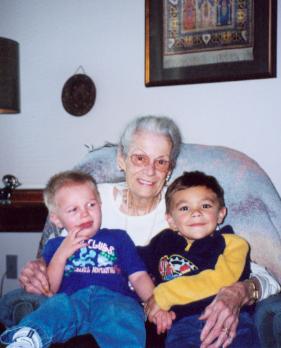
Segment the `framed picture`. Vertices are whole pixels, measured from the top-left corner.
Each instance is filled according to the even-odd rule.
[[[266,78],[276,77],[276,37],[277,15],[277,0],[145,0],[145,86],[154,86],[201,83]]]

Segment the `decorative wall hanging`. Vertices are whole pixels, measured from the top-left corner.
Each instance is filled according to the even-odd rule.
[[[145,61],[145,86],[154,86],[184,84],[252,79],[276,77],[276,36],[277,14],[277,0],[146,0],[145,5],[146,14]]]
[[[88,113],[92,108],[95,102],[96,96],[96,88],[94,83],[92,79],[87,75],[85,73],[82,67],[79,67],[77,71],[82,68],[83,73],[76,73],[67,80],[64,85],[62,91],[62,102],[65,110],[70,114],[74,116],[82,116]]]

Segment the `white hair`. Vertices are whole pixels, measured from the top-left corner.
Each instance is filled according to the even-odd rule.
[[[124,156],[128,156],[128,151],[133,139],[133,137],[137,132],[142,131],[146,131],[154,133],[165,136],[171,141],[172,145],[171,158],[173,168],[176,163],[177,158],[179,154],[182,140],[180,131],[178,127],[175,122],[171,119],[167,117],[163,116],[142,116],[135,119],[129,123],[123,132],[120,139],[119,144],[119,149],[120,153]]]

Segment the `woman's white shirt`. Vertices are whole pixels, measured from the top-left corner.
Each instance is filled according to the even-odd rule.
[[[148,244],[152,237],[153,237],[162,230],[168,227],[168,225],[165,219],[165,207],[164,192],[162,192],[162,196],[159,203],[156,208],[146,215],[138,216],[131,216],[121,212],[119,208],[121,203],[119,199],[114,199],[113,191],[115,187],[120,190],[124,187],[124,183],[118,184],[104,183],[106,184],[99,184],[98,189],[101,197],[102,205],[102,227],[107,228],[116,228],[125,230],[129,235],[136,245],[142,246]]]

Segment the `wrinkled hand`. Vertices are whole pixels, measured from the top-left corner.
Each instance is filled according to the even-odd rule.
[[[21,271],[19,278],[20,285],[24,288],[27,292],[39,295],[51,296],[53,295],[50,291],[49,287],[49,283],[47,275],[47,271],[45,262],[41,259],[39,259],[28,262]]]
[[[224,348],[228,347],[232,342],[235,337],[239,319],[240,308],[249,301],[249,295],[246,287],[241,281],[232,285],[221,289],[211,304],[207,306],[204,312],[199,319],[207,321],[206,322],[200,336],[202,343],[200,348],[217,348],[222,346]]]

